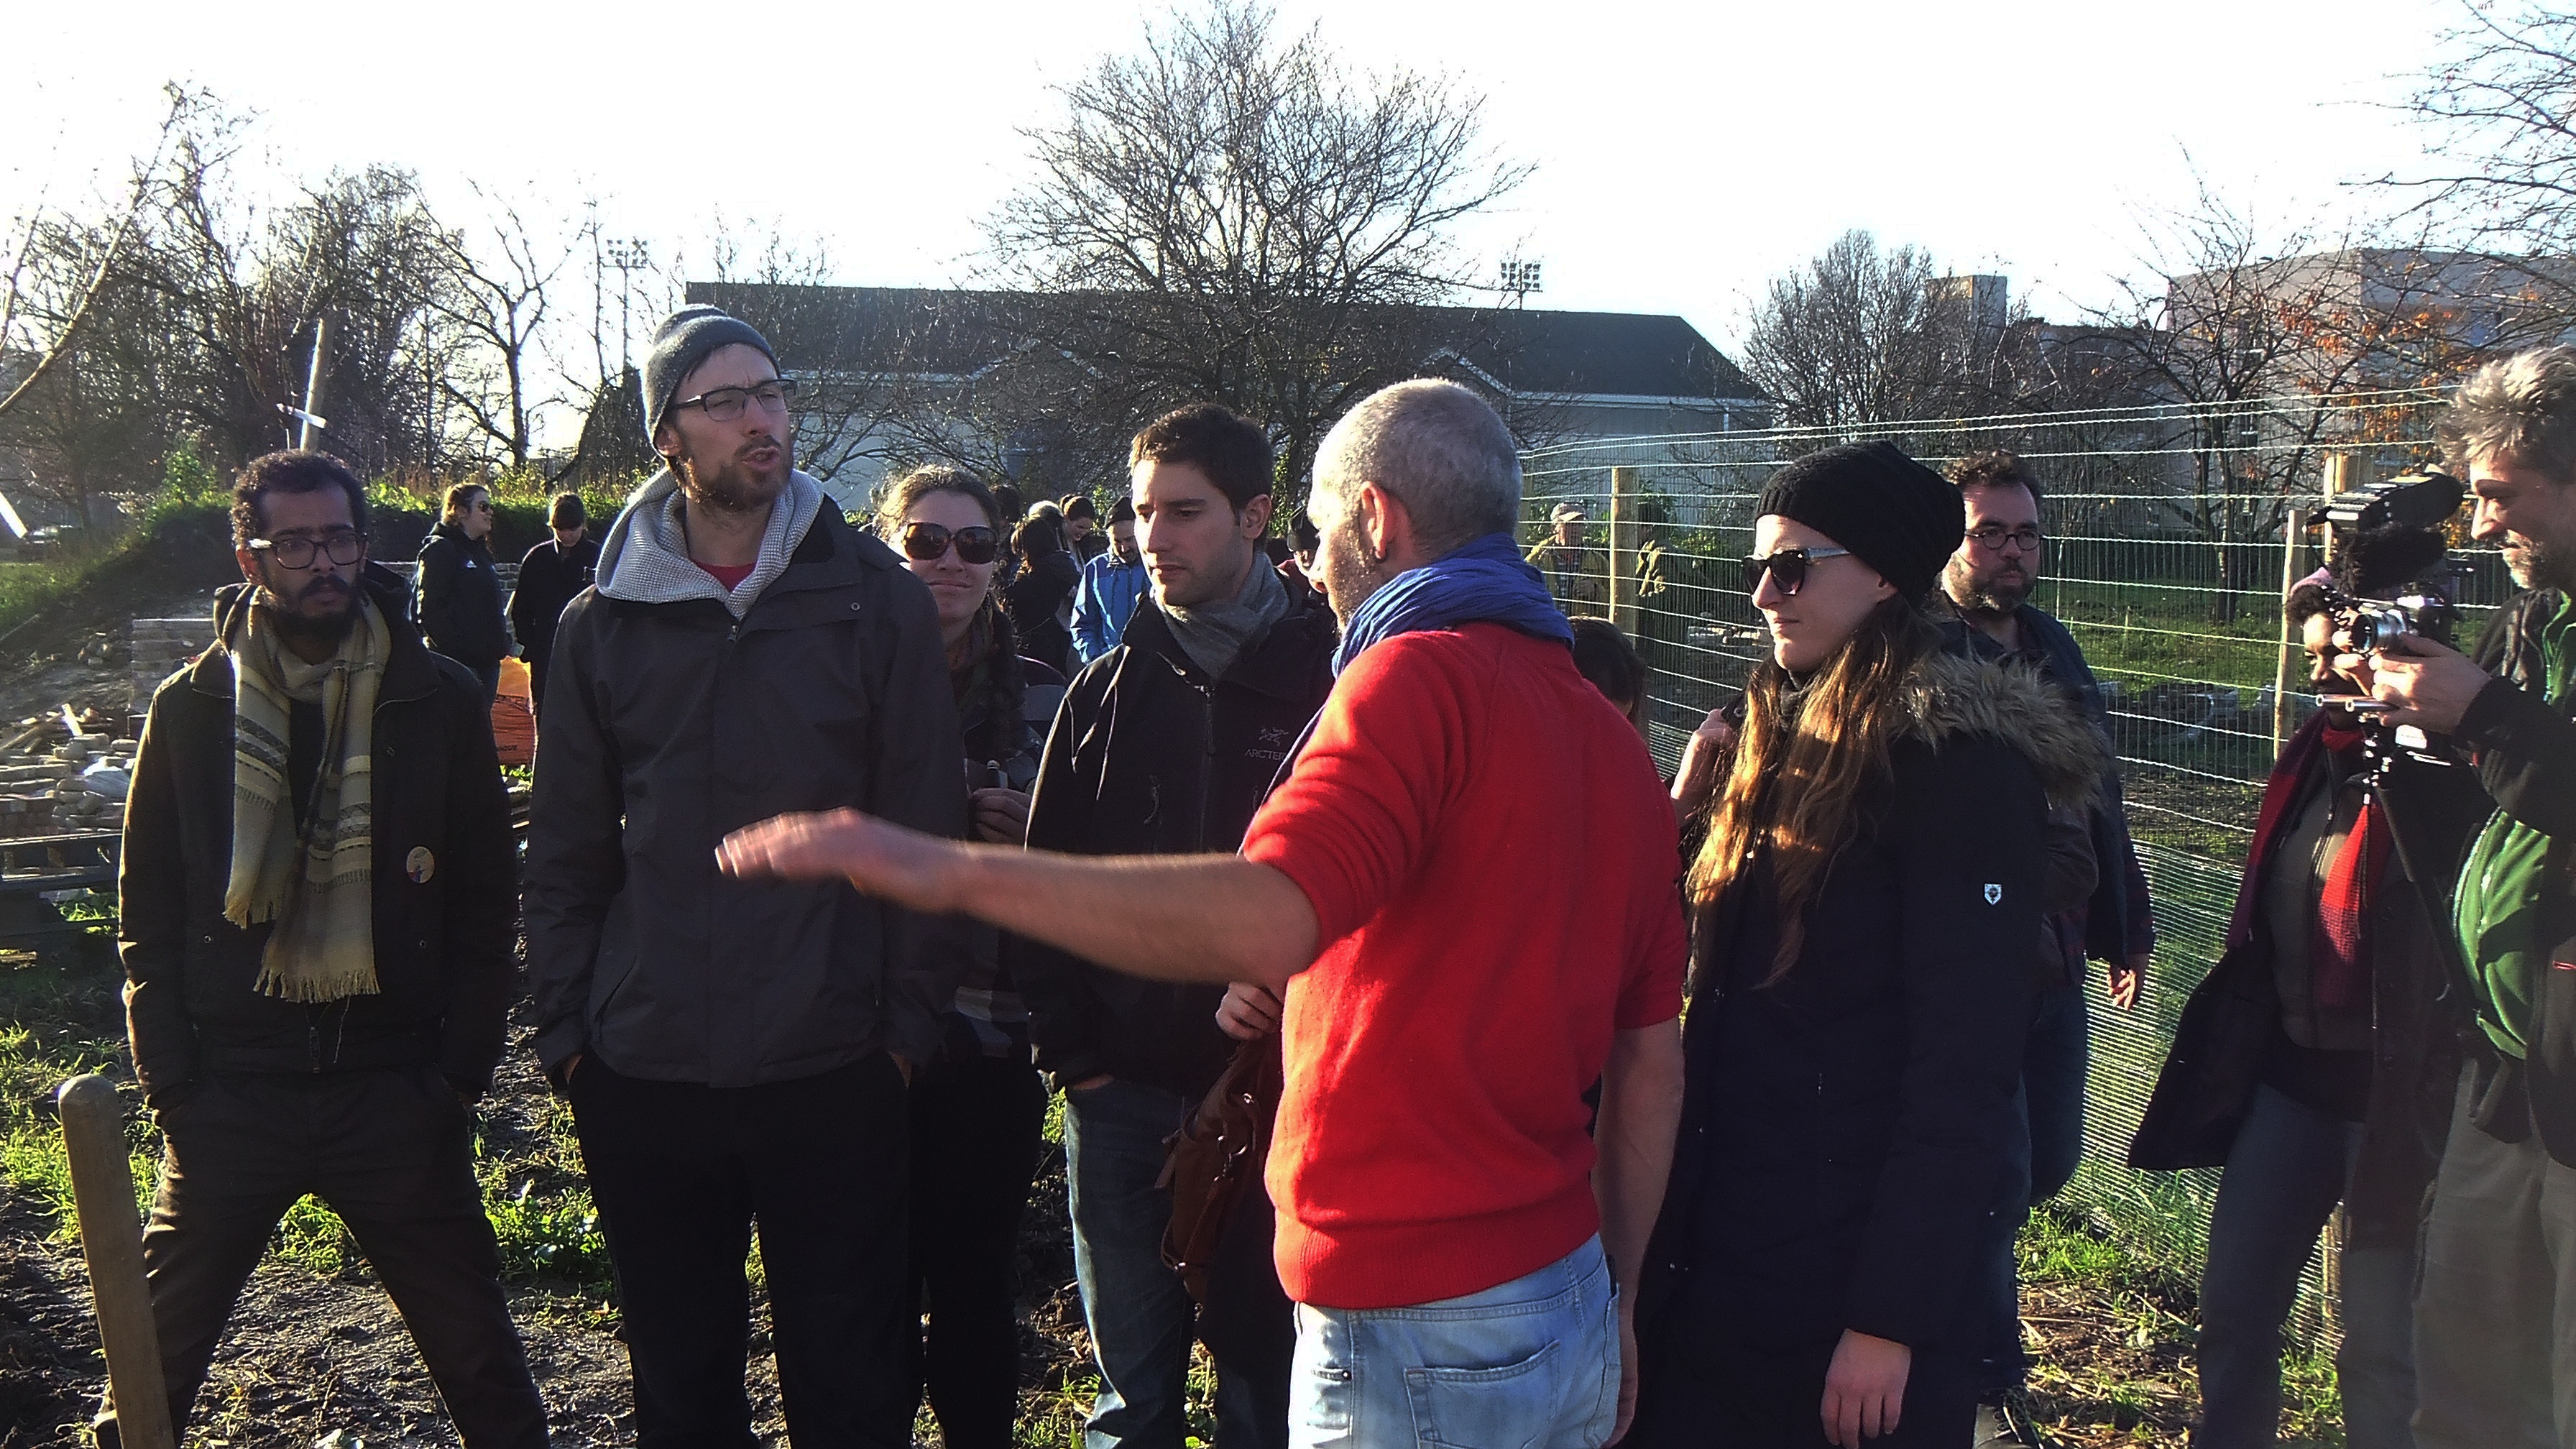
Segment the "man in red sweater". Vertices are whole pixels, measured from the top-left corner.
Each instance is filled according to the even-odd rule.
[[[1282,1282],[1301,1305],[1290,1441],[1300,1446],[1494,1442],[1596,1446],[1624,1432],[1635,1389],[1627,1310],[1670,1161],[1683,1077],[1677,1021],[1685,947],[1671,810],[1636,732],[1573,668],[1565,620],[1512,544],[1521,480],[1509,431],[1475,394],[1447,382],[1410,381],[1364,399],[1324,441],[1309,509],[1323,536],[1318,573],[1345,631],[1332,697],[1236,856],[1101,858],[1012,851],[923,836],[853,812],[776,818],[729,838],[723,861],[739,873],[838,878],[919,911],[965,911],[1138,976],[1231,983],[1230,1028],[1283,1028],[1287,1083],[1269,1166]],[[1594,1132],[1584,1095],[1602,1089]]]

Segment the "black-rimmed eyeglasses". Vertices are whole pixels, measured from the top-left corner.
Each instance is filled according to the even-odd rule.
[[[1965,533],[1965,537],[1987,552],[2001,552],[2008,542],[2026,554],[2038,552],[2046,544],[2046,537],[2036,526],[2026,525],[2009,529],[1992,523]]]
[[[1783,594],[1794,596],[1805,583],[1811,563],[1819,560],[1848,555],[1850,550],[1838,547],[1806,548],[1799,547],[1778,550],[1767,556],[1749,556],[1744,559],[1746,593],[1758,593],[1766,573],[1775,581]]]
[[[775,379],[746,388],[740,387],[719,388],[672,404],[674,410],[693,407],[701,408],[709,419],[719,422],[732,421],[742,416],[747,405],[756,404],[766,413],[779,416],[785,412],[789,401],[796,395],[797,385],[793,379]]]
[[[344,566],[357,563],[364,555],[366,539],[364,533],[343,530],[327,534],[319,538],[294,536],[274,540],[253,538],[245,546],[255,551],[266,553],[280,565],[290,569],[304,569],[312,566],[318,553],[327,558],[332,564]]]

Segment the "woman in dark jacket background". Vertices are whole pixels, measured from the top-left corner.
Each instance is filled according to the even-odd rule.
[[[974,955],[944,1025],[941,1052],[916,1075],[910,1090],[912,1270],[928,1308],[929,1328],[899,1334],[914,1356],[914,1381],[925,1386],[945,1443],[957,1449],[1006,1449],[1012,1441],[1019,1355],[1012,1277],[1020,1221],[1036,1169],[1048,1094],[1032,1061],[1025,1010],[999,956],[997,933],[979,926],[969,934]],[[947,656],[976,839],[1011,844],[1023,843],[1044,728],[1064,690],[1063,675],[1019,654],[1015,631],[994,597],[1002,516],[988,486],[962,469],[936,466],[919,468],[890,484],[879,501],[878,528],[932,593]],[[909,1442],[910,1418],[897,1428],[896,1442]]]
[[[2129,1158],[2140,1169],[2223,1166],[2200,1293],[2201,1420],[2191,1442],[2206,1449],[2274,1444],[2279,1430],[2281,1332],[2305,1265],[2338,1201],[2350,1212],[2340,1254],[2338,1377],[2348,1443],[2356,1449],[2414,1445],[2413,1292],[2421,1214],[2448,1134],[2463,1014],[2443,1002],[2450,976],[2437,942],[2438,919],[2394,852],[2389,811],[2366,792],[2365,724],[2349,710],[2329,702],[2285,744],[2268,782],[2221,959],[2191,996]],[[2285,608],[2309,653],[2312,689],[2329,700],[2367,695],[2369,665],[2339,673],[2327,583],[2354,597],[2390,598],[2446,556],[2445,539],[2434,529],[2385,528],[2353,536],[2333,568],[2292,591]],[[2423,778],[2451,772],[2401,757],[2386,787],[2438,898],[2443,898],[2484,797]]]
[[[503,597],[489,544],[495,516],[489,490],[480,484],[460,483],[446,490],[442,519],[425,538],[417,556],[418,620],[429,648],[466,666],[483,682],[487,706],[497,694],[501,660],[508,655],[510,640],[503,609]]]
[[[1643,1446],[1970,1445],[1976,1400],[1973,1262],[2004,1170],[2041,918],[2049,799],[2088,799],[2105,760],[2102,741],[2031,676],[1944,656],[1918,607],[1961,534],[1963,508],[1952,486],[1889,444],[1833,448],[1784,467],[1761,496],[1750,587],[1773,632],[1772,658],[1756,670],[1708,837],[1688,880],[1696,917],[1685,1109],[1671,1179],[1640,1294],[1641,1404],[1628,1444]]]
[[[1069,624],[1070,603],[1080,582],[1080,567],[1066,547],[1061,517],[1050,508],[1023,521],[1010,541],[1022,562],[1017,574],[1003,587],[1003,605],[1020,638],[1022,653],[1064,674],[1070,672],[1072,640]]]

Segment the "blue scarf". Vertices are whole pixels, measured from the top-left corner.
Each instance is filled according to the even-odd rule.
[[[1411,631],[1447,629],[1474,622],[1497,622],[1538,638],[1572,644],[1570,623],[1551,597],[1538,570],[1525,561],[1509,533],[1496,532],[1477,539],[1428,564],[1404,572],[1369,596],[1350,620],[1332,664],[1336,676],[1373,644]]]

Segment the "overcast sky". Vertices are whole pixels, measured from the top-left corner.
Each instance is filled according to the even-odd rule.
[[[1515,247],[1545,263],[1544,307],[1679,313],[1728,346],[1761,283],[1854,226],[1925,247],[1953,270],[2001,271],[2048,316],[2110,299],[2112,277],[2137,271],[2139,218],[2190,202],[2193,170],[2275,230],[2387,207],[2386,193],[2356,194],[2348,182],[2421,161],[2424,138],[2391,112],[2459,10],[2456,0],[2170,0],[2151,6],[1994,3],[1424,5],[1371,0],[1281,0],[1283,28],[1315,24],[1355,70],[1434,70],[1488,96],[1488,139],[1539,168],[1529,186],[1466,238],[1488,262]],[[702,233],[711,207],[827,241],[839,282],[930,285],[962,281],[981,218],[1021,175],[1021,130],[1059,114],[1053,92],[1107,51],[1131,49],[1167,5],[1094,0],[1041,3],[566,5],[540,0],[445,0],[433,5],[143,3],[16,6],[0,68],[0,215],[77,198],[151,137],[165,80],[197,83],[261,117],[255,161],[290,177],[384,161],[416,169],[451,220],[471,212],[469,181],[532,198],[539,211],[597,195],[620,227],[661,243]]]

